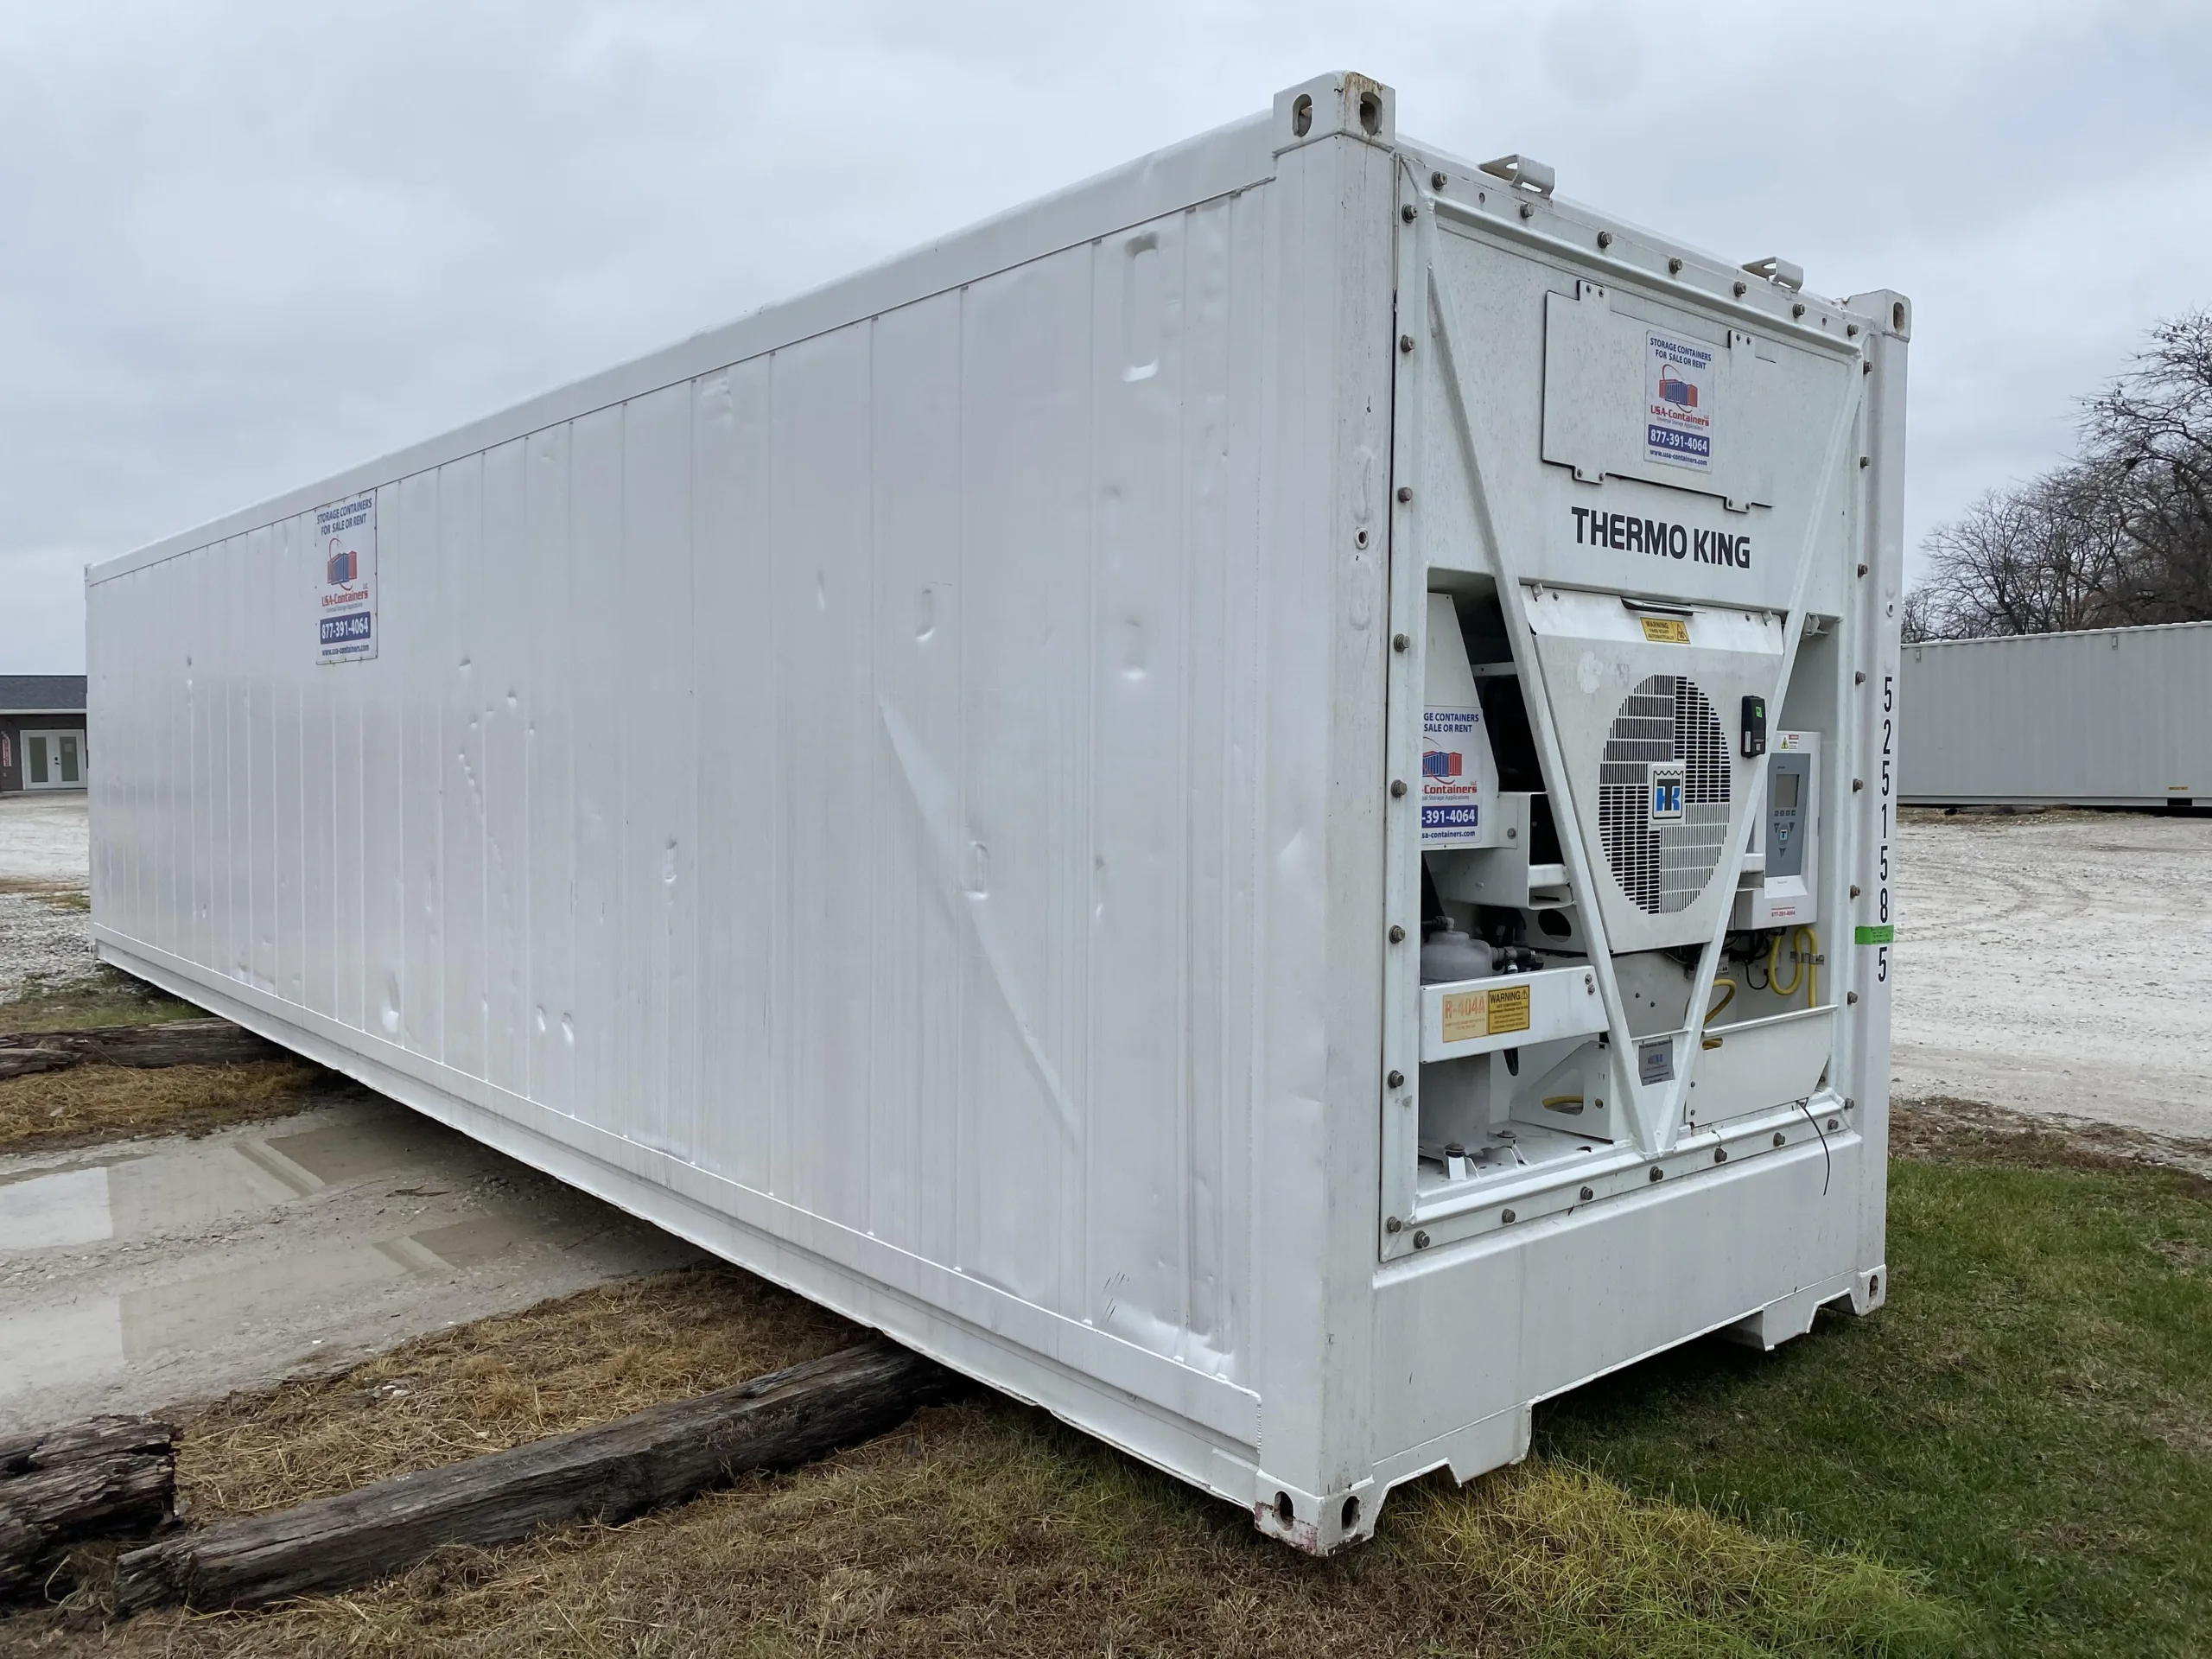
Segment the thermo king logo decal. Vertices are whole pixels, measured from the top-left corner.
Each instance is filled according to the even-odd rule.
[[[1649,817],[1654,822],[1681,820],[1684,817],[1683,792],[1686,778],[1686,763],[1679,760],[1651,763],[1649,774],[1650,805]]]
[[[1713,459],[1716,352],[1713,347],[1654,332],[1647,332],[1645,417],[1645,460],[1708,471]]]
[[[1748,569],[1751,565],[1752,537],[1749,533],[1737,534],[1628,514],[1576,506],[1569,509],[1574,522],[1574,542],[1578,543]]]

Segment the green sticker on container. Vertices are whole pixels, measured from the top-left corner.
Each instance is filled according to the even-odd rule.
[[[1855,943],[1859,944],[1890,944],[1894,943],[1894,925],[1860,925],[1855,928]]]

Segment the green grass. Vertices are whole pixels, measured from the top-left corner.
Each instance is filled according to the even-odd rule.
[[[1891,1166],[1889,1306],[1871,1319],[1824,1313],[1813,1334],[1767,1357],[1702,1342],[1580,1391],[1539,1414],[1537,1450],[1593,1469],[1642,1494],[1694,1503],[1764,1532],[1868,1555],[1923,1573],[1933,1591],[1972,1611],[1979,1628],[1970,1650],[2004,1655],[2157,1655],[2212,1651],[2212,1182],[2082,1154],[2048,1137],[1966,1135]]]
[[[0,1003],[0,1033],[72,1030],[112,1025],[141,1025],[202,1017],[205,1011],[103,963],[89,974],[60,978],[32,977],[20,997]]]

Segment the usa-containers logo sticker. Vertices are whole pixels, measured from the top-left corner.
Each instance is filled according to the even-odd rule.
[[[315,554],[320,570],[316,621],[318,661],[327,664],[372,659],[378,654],[375,620],[375,594],[377,544],[376,499],[372,493],[316,510],[315,516]]]
[[[1481,720],[1477,709],[1425,709],[1424,714],[1424,744],[1421,771],[1421,825],[1422,843],[1454,842],[1473,834],[1479,828],[1479,780],[1467,769],[1468,750]]]
[[[1713,347],[1649,331],[1647,334],[1645,403],[1645,459],[1707,471],[1712,465],[1713,426],[1718,380]]]

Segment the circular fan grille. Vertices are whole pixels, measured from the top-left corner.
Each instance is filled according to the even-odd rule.
[[[1718,863],[1726,836],[1731,771],[1728,747],[1720,721],[1704,693],[1687,677],[1657,675],[1646,678],[1630,693],[1610,728],[1600,767],[1600,836],[1613,874],[1622,889],[1643,911],[1656,915],[1683,911],[1702,893]],[[1681,817],[1654,821],[1652,764],[1681,762]]]

